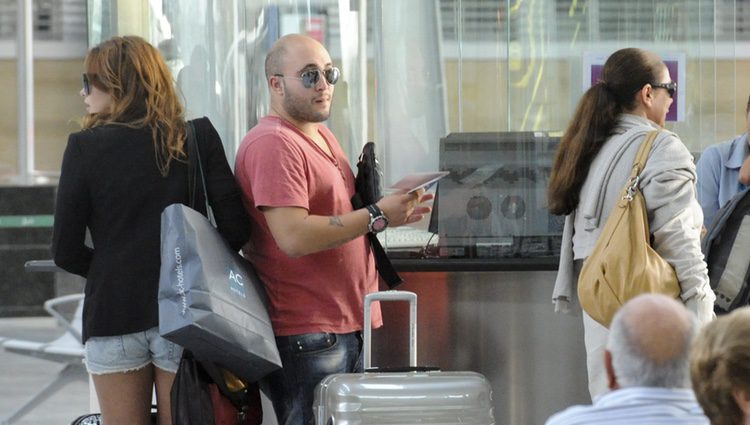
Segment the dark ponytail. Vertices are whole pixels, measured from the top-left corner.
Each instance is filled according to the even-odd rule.
[[[636,93],[646,84],[657,81],[658,76],[665,66],[657,55],[635,48],[626,48],[613,53],[606,61],[602,75],[602,79],[584,93],[564,134],[553,162],[548,190],[548,210],[554,214],[569,214],[577,208],[580,200],[580,190],[586,179],[591,164],[603,145],[614,132],[620,114],[635,109],[636,103]]]

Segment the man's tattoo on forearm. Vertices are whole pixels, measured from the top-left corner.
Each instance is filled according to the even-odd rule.
[[[359,236],[357,235],[337,241],[332,242],[326,249],[333,248],[337,247],[352,240],[357,238]],[[340,216],[331,216],[329,219],[329,225],[334,226],[340,227],[344,227],[344,224]]]
[[[344,227],[344,225],[340,217],[338,216],[332,216],[331,218],[330,216],[329,223],[330,225],[340,227]]]

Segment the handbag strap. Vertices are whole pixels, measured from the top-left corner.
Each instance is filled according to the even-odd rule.
[[[379,274],[384,281],[388,285],[389,289],[395,289],[399,284],[403,283],[403,280],[395,269],[376,235],[372,233],[368,233],[367,236],[370,242],[376,264],[376,268]]]
[[[654,142],[656,138],[659,133],[659,130],[656,130],[649,132],[644,141],[640,146],[635,158],[633,165],[633,169],[631,174],[631,178],[640,175],[640,172],[644,169]]]
[[[199,164],[196,158],[200,155],[196,152],[197,146],[193,124],[190,120],[185,125],[186,137],[186,145],[188,153],[188,181],[189,201],[188,206],[196,210],[196,200],[197,196],[196,191],[198,187],[196,179],[198,174],[197,171]]]
[[[200,185],[202,190],[206,211],[206,216],[213,225],[216,226],[214,215],[211,207],[209,201],[202,158],[201,159],[200,150],[193,120],[186,122],[186,139],[188,146],[188,150],[189,170],[188,174],[189,178],[189,200],[191,208],[196,209],[195,201],[197,197],[195,192],[197,188],[197,175],[200,179]]]
[[[654,142],[660,130],[655,130],[650,132],[649,132],[644,141],[640,146],[633,163],[631,174],[626,186],[623,190],[623,199],[631,200],[639,187],[640,175],[646,164]]]

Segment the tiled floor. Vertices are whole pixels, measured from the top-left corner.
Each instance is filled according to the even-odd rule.
[[[5,424],[5,418],[33,396],[40,389],[51,381],[62,368],[62,364],[11,353],[0,350],[0,424]],[[87,412],[89,408],[89,392],[88,383],[81,381],[74,381],[64,387],[15,423],[17,425],[66,425],[78,416]],[[33,318],[0,318],[0,337],[25,339],[35,341],[51,341],[62,333],[52,318],[35,317]]]

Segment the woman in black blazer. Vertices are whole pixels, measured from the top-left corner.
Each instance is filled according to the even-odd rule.
[[[64,155],[57,197],[52,251],[56,264],[67,271],[86,277],[83,325],[87,368],[92,375],[101,407],[104,422],[109,425],[128,424],[148,424],[152,390],[155,384],[160,424],[171,424],[169,395],[182,349],[159,336],[157,298],[160,263],[160,216],[163,209],[173,203],[189,204],[186,132],[183,109],[175,91],[172,77],[161,55],[155,48],[139,37],[113,37],[93,48],[85,58],[82,91],[88,114],[83,118],[83,130],[70,135]],[[249,222],[218,134],[206,117],[193,121],[204,165],[209,198],[220,232],[237,251],[249,238]],[[93,247],[84,244],[88,227]]]

